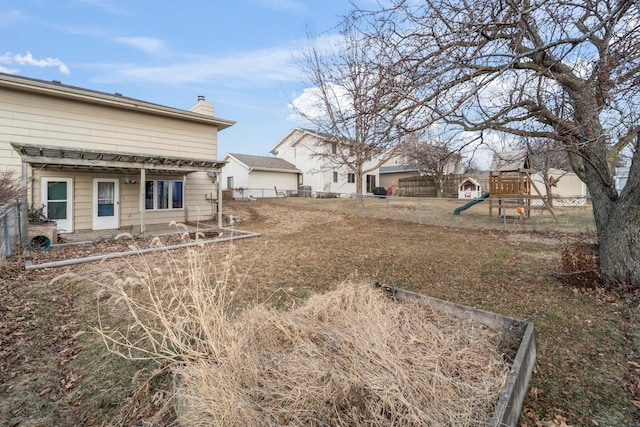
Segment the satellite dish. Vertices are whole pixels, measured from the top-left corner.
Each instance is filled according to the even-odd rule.
[[[278,155],[278,151],[276,150],[275,150],[271,152],[274,156],[277,156]]]

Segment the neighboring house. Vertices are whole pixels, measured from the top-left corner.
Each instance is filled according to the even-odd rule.
[[[422,175],[421,174],[421,168],[416,165],[408,165],[406,164],[390,165],[388,161],[387,163],[379,168],[380,186],[387,188],[391,187],[394,188],[399,188],[399,179]]]
[[[554,206],[566,206],[585,205],[587,200],[588,193],[587,188],[585,183],[581,181],[575,173],[557,169],[550,169],[548,173],[550,177],[559,179],[557,183],[552,188],[552,194],[554,198],[553,203]],[[543,197],[547,195],[543,178],[541,173],[536,172],[531,174],[532,182]],[[542,202],[538,200],[532,200],[532,203],[540,205]],[[532,196],[538,196],[534,189],[531,193]]]
[[[224,163],[217,160],[217,132],[231,126],[235,122],[214,117],[214,105],[200,96],[190,111],[163,106],[122,96],[45,81],[4,74],[0,74],[0,167],[16,170],[22,178],[24,189],[23,209],[44,207],[44,214],[57,222],[59,232],[139,227],[142,232],[146,225],[211,219],[215,212],[211,199],[216,199],[220,210],[219,191],[214,182]]]
[[[222,171],[223,189],[233,191],[234,198],[251,198],[276,197],[276,190],[288,194],[296,193],[298,189],[299,179],[301,172],[295,165],[281,158],[268,157],[231,153],[227,153],[222,160],[226,164]]]
[[[319,192],[324,192],[344,194],[354,194],[356,190],[355,175],[347,166],[340,164],[336,146],[329,141],[330,136],[312,130],[301,128],[294,128],[269,150],[270,153],[295,165],[301,171],[299,185],[310,188],[313,195]],[[379,176],[378,168],[377,168],[363,176],[363,188],[366,193],[372,193],[374,188],[378,186]],[[373,161],[365,165],[366,170],[375,165]]]
[[[399,188],[399,179],[417,176],[434,175],[429,169],[437,167],[435,163],[438,158],[445,159],[445,164],[438,168],[445,175],[453,175],[462,173],[462,158],[461,154],[448,152],[446,148],[419,142],[415,137],[406,137],[408,138],[395,148],[395,154],[379,168],[380,180],[380,185],[386,188]],[[428,159],[432,164],[427,166],[419,164],[418,158],[420,157]],[[430,156],[426,155],[430,148],[434,152]],[[417,144],[421,144],[420,148],[416,149]]]
[[[615,176],[614,176],[616,188],[619,194],[623,190],[626,185],[628,179],[630,168],[626,167],[619,167],[615,169]]]

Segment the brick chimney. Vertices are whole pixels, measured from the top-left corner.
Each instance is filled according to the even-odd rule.
[[[200,114],[210,116],[214,116],[214,103],[206,101],[204,95],[199,95],[196,104],[191,107],[190,111]]]

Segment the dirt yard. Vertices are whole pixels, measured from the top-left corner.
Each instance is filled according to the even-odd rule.
[[[231,202],[224,210],[241,219],[239,229],[261,233],[260,237],[235,242],[234,268],[242,283],[241,299],[248,304],[265,300],[277,307],[295,307],[315,293],[331,290],[344,281],[379,282],[534,322],[539,355],[520,423],[525,426],[629,426],[640,422],[640,342],[637,300],[599,290],[566,287],[559,282],[561,245],[593,238],[589,235],[559,231],[502,233],[499,229],[477,231],[449,226],[428,226],[387,219],[369,219],[357,215],[261,203]],[[124,270],[141,260],[116,259],[55,269],[24,271],[25,254],[5,261],[0,270],[0,426],[76,425],[149,425],[173,425],[170,403],[171,379],[160,366],[145,361],[130,362],[107,352],[100,338],[90,328],[97,326],[99,291],[90,281],[58,276],[71,272],[88,279],[106,270]],[[68,246],[69,257],[101,251],[103,243],[87,248]],[[100,313],[115,326],[128,320],[113,313]],[[164,261],[163,254],[150,254],[143,261],[158,266]],[[228,242],[219,246],[221,257],[230,250]],[[38,259],[45,260],[47,254],[38,254]],[[172,256],[181,257],[178,249]]]

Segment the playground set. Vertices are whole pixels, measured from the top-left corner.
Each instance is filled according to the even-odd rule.
[[[489,173],[489,189],[480,196],[459,207],[454,210],[454,215],[459,215],[462,211],[486,200],[489,200],[489,214],[492,218],[495,209],[500,217],[507,216],[508,209],[514,213],[514,217],[525,219],[529,217],[532,209],[548,210],[557,222],[557,216],[542,194],[537,188],[533,181],[530,173],[531,169],[528,153],[524,150],[518,151],[502,152],[494,154]],[[542,205],[531,205],[531,199],[541,199]],[[533,189],[537,195],[531,194]]]

